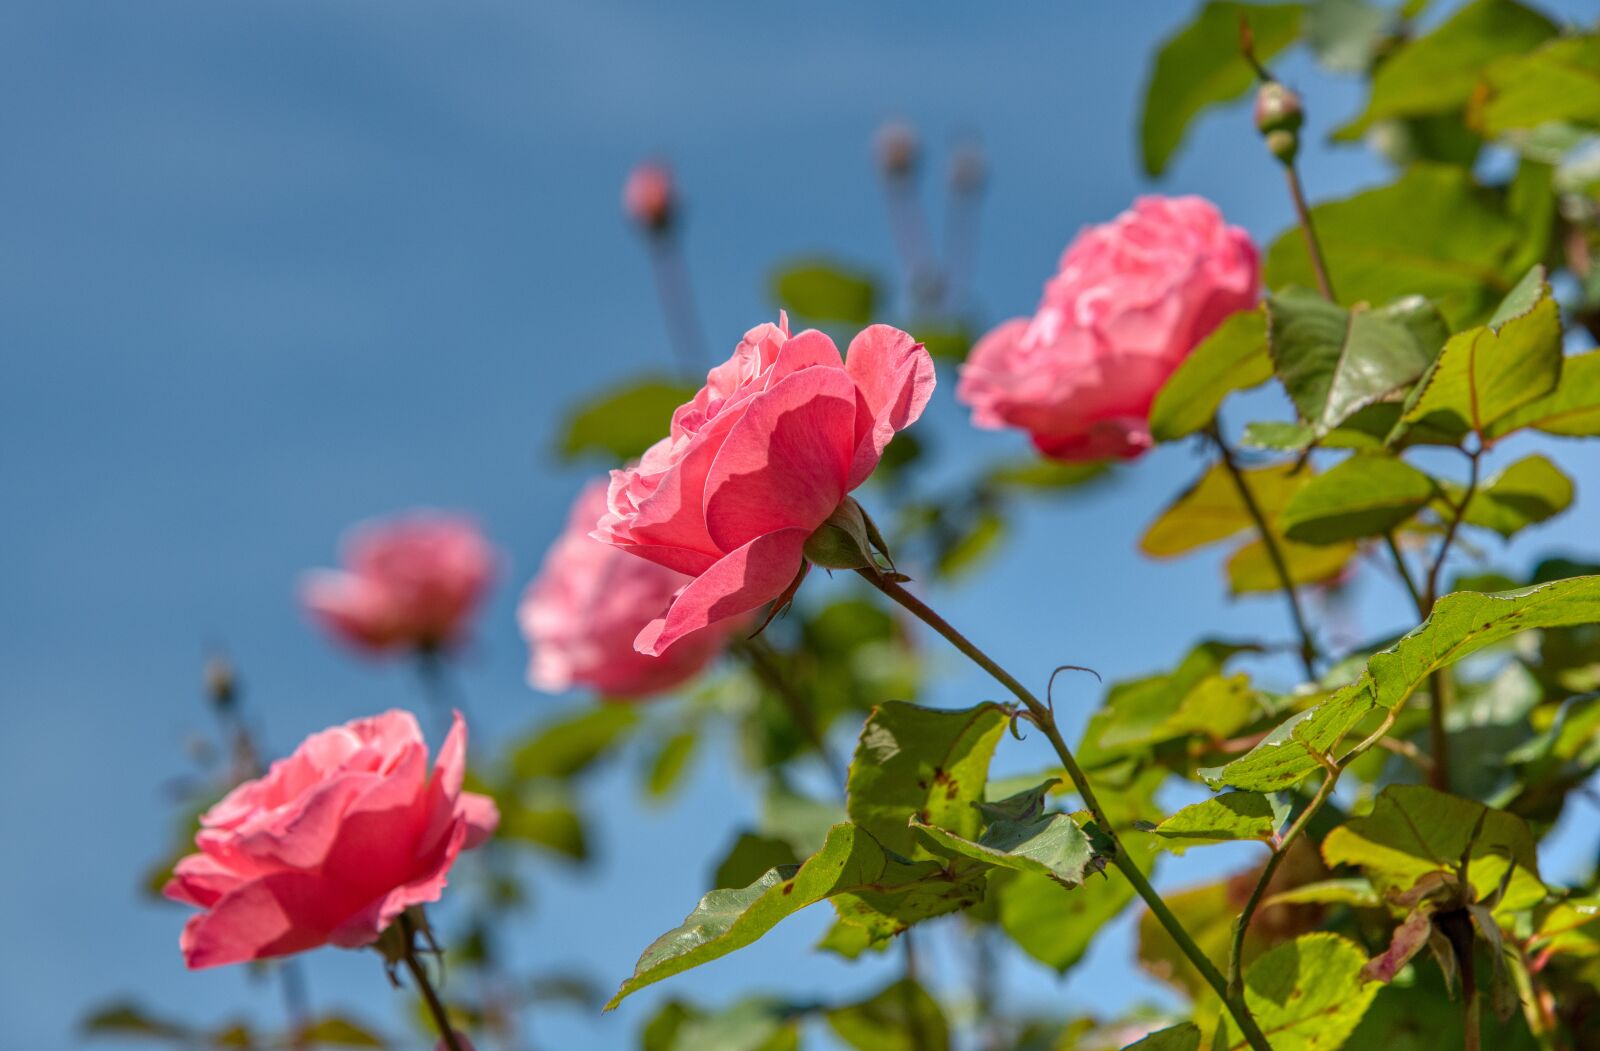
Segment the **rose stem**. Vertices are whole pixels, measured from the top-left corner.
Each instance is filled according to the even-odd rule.
[[[1310,259],[1320,292],[1324,298],[1334,303],[1336,299],[1318,236],[1308,208],[1295,162],[1289,161],[1283,163],[1287,184],[1300,227],[1306,241]]]
[[[842,796],[847,793],[847,773],[834,756],[814,718],[805,698],[799,695],[786,676],[774,650],[762,637],[735,640],[732,647],[748,664],[757,677],[777,696],[793,722],[827,768]]]
[[[672,229],[651,233],[648,243],[652,272],[670,343],[680,369],[686,378],[703,377],[706,344],[696,309],[687,267],[677,234]]]
[[[1277,540],[1236,459],[1233,451],[1222,436],[1218,421],[1214,419],[1207,432],[1218,450],[1223,465],[1230,477],[1241,500],[1254,523],[1263,545],[1278,577],[1290,611],[1292,620],[1300,638],[1300,657],[1308,679],[1316,679],[1315,663],[1318,651],[1302,609],[1296,588]]]
[[[403,913],[399,921],[402,929],[403,961],[413,977],[439,1032],[443,1044],[451,1051],[464,1051],[449,1018],[447,1010],[434,989],[417,955],[414,941],[415,929],[410,918]]]
[[[1083,802],[1111,846],[1113,854],[1110,860],[1123,874],[1195,968],[1220,997],[1254,1051],[1271,1051],[1270,1045],[1257,1026],[1241,996],[1231,996],[1223,976],[1196,943],[1125,850],[1086,777],[1060,733],[1051,710],[1038,700],[1026,687],[923,602],[894,581],[869,569],[860,569],[860,576],[940,634],[951,644],[1014,694],[1021,701],[1052,745]]]

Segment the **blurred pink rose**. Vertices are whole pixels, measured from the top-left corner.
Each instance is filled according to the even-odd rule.
[[[413,716],[397,710],[312,734],[289,758],[275,762],[264,777],[241,784],[203,815],[196,843],[200,852],[181,859],[164,890],[166,896],[206,910],[188,920],[180,944],[189,968],[200,968],[289,954],[328,944],[354,948],[369,944],[408,907],[438,900],[457,854],[486,840],[499,820],[491,799],[462,790],[467,732],[458,712],[430,777],[425,742]]]
[[[567,529],[546,555],[538,577],[526,589],[517,616],[532,653],[528,679],[535,688],[555,693],[579,684],[617,696],[642,696],[666,690],[693,677],[723,649],[729,633],[745,625],[743,619],[730,619],[688,635],[662,657],[645,656],[634,649],[634,639],[692,578],[597,540],[589,534],[607,510],[607,485],[601,479],[587,485],[572,508]]]
[[[639,652],[657,656],[695,630],[763,606],[781,595],[802,570],[805,542],[873,471],[892,436],[919,418],[936,381],[931,356],[909,334],[877,324],[856,335],[844,360],[830,338],[814,329],[790,337],[786,317],[778,325],[764,324],[749,331],[728,361],[710,371],[705,388],[674,413],[669,435],[646,452],[638,466],[612,472],[607,514],[599,520],[594,536],[694,578],[635,640]]]
[[[622,202],[625,213],[635,222],[650,230],[660,230],[669,225],[675,211],[676,197],[671,170],[663,163],[646,161],[636,166],[630,174],[624,186]]]
[[[1228,315],[1256,304],[1260,274],[1256,249],[1243,229],[1226,225],[1214,205],[1199,197],[1164,198],[1144,197],[1112,222],[1086,229],[1067,248],[1034,316],[1005,322],[977,343],[962,370],[957,396],[973,409],[973,423],[984,428],[1018,427],[1027,430],[1039,451],[1063,461],[1136,457],[1151,445],[1147,415],[1155,395],[1183,358]]]
[[[300,591],[307,610],[337,637],[366,651],[381,652],[403,649],[431,650],[459,642],[492,576],[494,567],[494,551],[473,523],[465,518],[421,512],[393,521],[358,526],[344,545],[345,571],[316,571],[307,575]]]

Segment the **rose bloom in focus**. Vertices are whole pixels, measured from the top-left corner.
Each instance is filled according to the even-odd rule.
[[[459,642],[494,573],[494,551],[473,522],[465,518],[421,511],[396,520],[357,527],[344,546],[344,571],[322,570],[307,575],[301,587],[302,602],[314,618],[338,638],[366,652],[379,653],[406,650],[435,651]]]
[[[957,398],[972,408],[974,424],[987,428],[1017,427],[1028,431],[1036,447],[1048,457],[1072,461],[1136,457],[1152,445],[1147,416],[1155,395],[1184,358],[1230,314],[1255,306],[1259,288],[1258,252],[1243,229],[1226,225],[1216,207],[1200,197],[1143,197],[1112,222],[1086,229],[1067,247],[1034,315],[1002,323],[976,344],[961,371]]]
[[[206,910],[188,920],[180,944],[189,968],[201,968],[284,955],[330,944],[348,948],[368,945],[408,907],[438,900],[457,854],[486,840],[499,820],[491,799],[462,790],[466,752],[466,729],[458,712],[431,773],[422,733],[410,713],[396,710],[314,734],[261,778],[242,783],[202,816],[196,853],[179,860],[164,895]]]
[[[580,684],[615,696],[644,696],[666,690],[691,679],[722,651],[730,633],[746,626],[743,617],[722,621],[684,637],[670,651],[656,658],[635,650],[634,639],[692,578],[589,536],[607,510],[606,483],[597,479],[585,488],[574,505],[566,531],[548,551],[538,576],[527,588],[518,611],[519,624],[531,650],[529,681],[537,689],[556,693]]]
[[[676,198],[672,174],[667,166],[658,162],[644,162],[635,167],[624,184],[622,202],[625,213],[635,222],[652,231],[664,230],[670,223],[675,210]]]
[[[675,410],[669,434],[646,452],[637,466],[612,472],[607,513],[600,519],[594,537],[693,578],[635,640],[638,651],[657,656],[697,630],[757,608],[783,595],[804,569],[806,541],[840,509],[855,507],[846,497],[872,473],[893,434],[917,420],[935,387],[934,367],[926,349],[906,333],[885,325],[873,325],[854,337],[843,360],[831,338],[813,329],[791,336],[786,319],[749,330],[728,361],[712,370],[696,398]]]

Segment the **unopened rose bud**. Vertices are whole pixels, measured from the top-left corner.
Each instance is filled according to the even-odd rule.
[[[670,226],[677,210],[676,194],[670,170],[663,163],[645,162],[636,166],[625,183],[622,201],[627,216],[649,232],[662,232]]]
[[[1298,95],[1277,81],[1268,81],[1261,86],[1256,97],[1254,116],[1257,129],[1265,136],[1280,131],[1296,132],[1302,124],[1304,117],[1303,108]]]
[[[1268,150],[1285,165],[1293,162],[1298,152],[1298,136],[1294,131],[1280,130],[1268,133],[1265,140]]]
[[[986,161],[982,151],[976,144],[968,144],[957,147],[952,157],[950,173],[951,185],[958,192],[974,192],[981,190],[986,180],[987,170]]]
[[[914,129],[909,125],[899,122],[891,122],[879,129],[876,138],[876,147],[880,165],[885,174],[891,177],[905,177],[913,172],[919,160],[919,143]]]
[[[204,671],[204,685],[207,697],[219,710],[231,708],[237,697],[238,682],[235,670],[231,662],[225,656],[213,656],[206,664]]]

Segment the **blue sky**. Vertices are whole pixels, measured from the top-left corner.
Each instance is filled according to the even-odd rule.
[[[526,689],[511,608],[589,470],[554,464],[548,452],[562,407],[611,380],[671,364],[643,252],[618,213],[618,188],[632,162],[651,153],[672,159],[688,199],[688,256],[705,325],[719,353],[771,312],[765,277],[776,259],[821,250],[887,271],[894,258],[869,152],[872,131],[890,116],[913,121],[932,148],[978,133],[992,164],[975,287],[990,319],[1027,311],[1070,234],[1119,210],[1143,189],[1131,136],[1149,53],[1190,6],[1020,2],[1002,5],[545,2],[216,4],[155,0],[132,4],[21,0],[0,8],[1,290],[0,453],[7,495],[0,665],[9,756],[0,767],[9,862],[0,873],[0,1016],[17,1047],[62,1047],[87,1004],[124,993],[179,1015],[274,1017],[276,998],[238,969],[186,975],[175,946],[183,911],[139,901],[133,882],[169,835],[160,785],[181,767],[184,736],[203,722],[195,684],[204,647],[224,640],[244,667],[251,703],[276,751],[327,724],[419,698],[404,669],[356,663],[323,643],[291,601],[296,574],[328,560],[350,522],[420,504],[478,513],[510,563],[461,674],[482,734],[507,733],[563,707]],[[1277,601],[1225,602],[1215,556],[1153,566],[1133,552],[1134,535],[1199,466],[1190,450],[1162,449],[1092,496],[1029,510],[1003,558],[938,602],[1009,665],[1035,677],[1061,661],[1092,664],[1111,678],[1165,667],[1198,632],[1285,634]],[[541,864],[535,906],[516,935],[516,956],[535,971],[570,962],[608,986],[628,971],[638,950],[692,907],[710,865],[755,801],[726,763],[707,763],[667,810],[637,807],[625,767],[593,783],[603,866],[578,872]],[[623,1048],[664,994],[723,1000],[763,988],[805,998],[867,985],[874,969],[806,954],[827,916],[815,909],[737,958],[648,991],[605,1019],[555,1013],[532,1024],[544,1047]],[[1238,108],[1203,120],[1160,189],[1205,194],[1264,242],[1290,221],[1279,176]],[[1313,198],[1341,195],[1384,175],[1367,152],[1321,148],[1318,136],[1357,108],[1359,91],[1296,60],[1287,67],[1311,109],[1305,180]],[[1129,970],[1127,937],[1117,935],[1063,984],[1021,960],[1007,970],[1019,1000],[1084,1007],[1121,1005],[1155,990]],[[398,1031],[398,1003],[368,955],[324,951],[309,961],[318,1005],[349,1004]],[[1583,540],[1600,457],[1570,447],[1581,506],[1496,559],[1506,565]],[[1016,435],[971,435],[947,378],[923,427],[988,457],[1021,451]],[[939,654],[942,703],[970,703],[992,692],[977,675]],[[1371,631],[1398,626],[1398,598],[1376,579],[1359,590],[1360,617]],[[1229,855],[1164,875],[1168,886],[1241,860]],[[1045,763],[1033,742],[1007,746],[1010,768]]]

